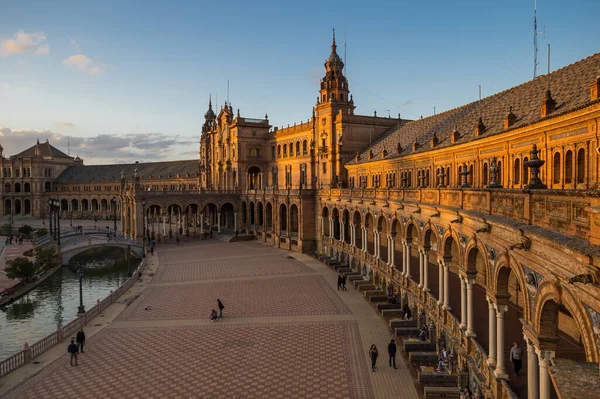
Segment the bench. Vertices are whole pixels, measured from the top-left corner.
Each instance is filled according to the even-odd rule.
[[[427,352],[436,351],[436,344],[429,341],[422,341],[418,339],[412,338],[402,338],[402,342],[404,349],[407,353],[415,351]]]
[[[432,387],[436,387],[457,388],[458,379],[457,375],[450,374],[444,371],[439,372],[433,371],[426,371],[420,370],[418,373],[418,379],[419,383],[425,387],[431,386]],[[426,368],[431,369],[432,367]]]
[[[387,296],[383,295],[370,295],[372,296],[368,296],[369,301],[373,303],[377,303],[380,304],[385,302],[388,300]]]
[[[409,361],[412,363],[422,363],[433,364],[437,365],[439,357],[435,351],[414,351],[409,353]]]
[[[416,327],[398,327],[400,328],[395,328],[395,335],[400,336],[404,336],[417,337],[420,333],[421,332],[420,328]]]
[[[440,398],[461,398],[460,387],[446,387],[428,386],[424,386],[424,395],[425,399]]]
[[[399,309],[382,309],[381,312],[382,316],[387,319],[394,319],[401,318],[404,314],[403,310]]]
[[[399,319],[391,319],[389,322],[390,327],[393,329],[397,328],[410,327],[417,327],[417,321],[413,319],[406,319],[408,320],[397,318]],[[392,308],[395,309],[397,308]]]
[[[359,281],[363,281],[364,280],[361,274],[357,272],[355,273],[357,274],[347,274],[347,280],[349,280],[351,282]]]
[[[372,283],[372,281],[361,279],[359,280],[354,280],[353,283],[356,288],[358,288],[361,286],[368,285],[374,287],[375,287]]]
[[[366,290],[368,291],[363,291],[363,293],[367,299],[373,296],[382,296],[386,298],[387,300],[387,296],[386,296],[384,291],[374,290]]]

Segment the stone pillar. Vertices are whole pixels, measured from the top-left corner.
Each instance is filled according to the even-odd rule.
[[[166,216],[164,215],[162,216],[163,226],[163,236],[167,236],[166,229]]]
[[[496,348],[497,350],[496,335],[497,330],[496,323],[496,313],[494,305],[494,301],[490,298],[486,297],[488,304],[488,313],[489,335],[489,349],[488,358],[487,362],[490,367],[495,367],[496,363]]]
[[[438,288],[439,292],[438,297],[438,305],[441,306],[444,304],[444,272],[443,261],[438,260]]]
[[[217,223],[218,233],[221,233],[221,213],[217,213]]]
[[[475,279],[468,279],[465,281],[467,290],[467,326],[466,335],[469,337],[475,337],[476,335],[474,329],[473,294],[473,287],[475,283]]]
[[[202,236],[203,232],[204,218],[204,217],[203,213],[202,215],[201,213],[200,220],[200,233]]]
[[[525,339],[527,347],[528,363],[528,381],[527,385],[528,389],[528,399],[535,399],[539,398],[539,367],[538,358],[534,344],[526,337]]]
[[[323,216],[320,217],[321,221],[321,235],[325,235],[325,232],[324,228],[325,224],[325,220]]]
[[[508,378],[506,370],[505,362],[504,349],[504,314],[509,308],[505,305],[495,305],[496,313],[496,320],[497,332],[496,336],[497,346],[497,350],[496,357],[497,355],[495,374],[496,378]]]
[[[449,304],[449,278],[450,266],[450,262],[444,262],[444,300],[443,309],[446,310],[451,310],[451,308]]]
[[[425,292],[429,292],[430,290],[428,286],[428,271],[429,255],[429,251],[427,250],[423,250],[423,269],[424,279],[423,288]]]
[[[363,240],[362,241],[362,247],[363,252],[367,252],[368,250],[368,234],[367,227],[362,227]]]
[[[395,237],[391,234],[388,238],[389,257],[388,258],[390,266],[395,267]]]
[[[460,327],[463,331],[466,330],[467,326],[467,298],[465,279],[464,280],[463,276],[459,276],[461,289],[461,316]]]
[[[338,222],[340,223],[340,242],[344,242],[345,240],[345,223],[342,221]]]
[[[551,358],[554,357],[554,352],[548,351],[543,351],[536,349],[536,352],[539,360],[539,399],[550,399],[552,391],[551,383],[548,368]],[[535,365],[531,365],[532,367]]]
[[[330,217],[328,221],[329,223],[329,237],[331,238],[335,237],[334,236],[333,219]]]
[[[419,263],[419,288],[423,288],[424,277],[423,264],[424,260],[423,259],[423,252],[419,247],[418,251]]]
[[[234,213],[234,231],[238,232],[236,231],[238,230],[237,228],[237,213]]]
[[[374,255],[376,259],[379,259],[380,257],[380,233],[378,230],[374,230]]]
[[[411,252],[411,244],[410,242],[406,242],[405,252],[406,268],[406,276],[409,280],[411,276],[410,268]]]

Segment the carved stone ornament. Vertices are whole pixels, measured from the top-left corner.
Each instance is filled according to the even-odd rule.
[[[521,265],[525,273],[526,281],[526,288],[530,295],[530,301],[533,302],[533,299],[537,293],[537,291],[543,277],[539,274],[525,266]]]
[[[444,237],[443,236],[445,232],[445,228],[441,226],[437,225],[435,225],[435,226],[440,237]]]
[[[421,230],[422,231],[424,229],[425,223],[424,221],[418,220],[417,223]]]
[[[459,233],[459,239],[460,243],[463,248],[463,250],[466,246],[468,239],[466,235]]]

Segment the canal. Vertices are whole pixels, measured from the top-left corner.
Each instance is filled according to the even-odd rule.
[[[79,279],[77,271],[80,262],[83,266],[84,273],[83,282],[83,302],[86,310],[95,305],[98,299],[102,300],[127,280],[127,263],[123,250],[114,248],[98,250],[90,250],[80,254],[72,260],[70,266],[64,266],[52,276],[38,286],[27,295],[12,303],[0,308],[0,360],[7,358],[21,350],[25,341],[30,345],[55,331],[58,324],[64,325],[75,319],[79,303]],[[140,259],[130,258],[132,271],[138,266]]]

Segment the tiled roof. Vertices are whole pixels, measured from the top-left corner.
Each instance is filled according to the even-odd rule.
[[[55,157],[73,159],[73,158],[51,145],[50,145],[48,141],[41,143],[38,141],[35,145],[13,156],[16,157],[32,157],[36,156],[49,157]],[[39,151],[36,155],[36,148]]]
[[[131,179],[136,168],[141,179],[164,179],[175,178],[178,174],[181,178],[198,176],[199,166],[199,160],[185,160],[183,161],[157,162],[148,163],[101,165],[77,166],[71,166],[58,176],[57,181],[59,183],[99,181],[103,179],[106,181],[120,181],[122,171],[126,179]]]
[[[533,80],[483,99],[433,116],[413,121],[384,133],[370,146],[361,151],[358,163],[368,163],[369,148],[373,153],[372,161],[382,160],[382,149],[388,150],[385,159],[394,158],[431,150],[430,141],[435,134],[439,141],[435,149],[461,144],[504,132],[504,118],[511,108],[517,118],[515,123],[509,129],[519,128],[541,120],[541,107],[547,91],[547,74]],[[556,102],[556,109],[544,119],[576,110],[590,103],[590,85],[597,76],[600,63],[600,52],[575,63],[550,73],[550,88],[552,97]],[[480,114],[486,128],[485,132],[476,138],[475,130]],[[455,143],[451,143],[451,135],[456,127],[461,136]],[[420,148],[413,152],[412,147],[416,140]],[[397,153],[398,142],[402,148],[401,154]],[[357,164],[355,159],[348,164]]]

